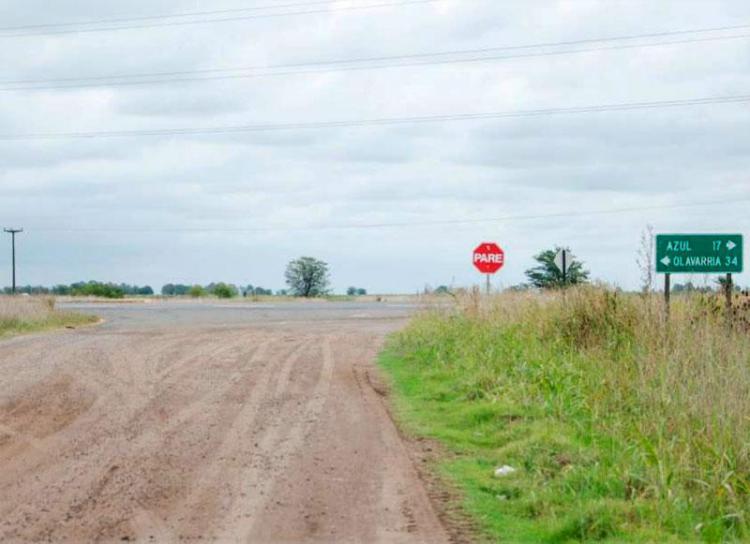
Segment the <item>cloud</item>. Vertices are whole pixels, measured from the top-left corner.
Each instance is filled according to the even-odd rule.
[[[337,289],[356,283],[374,291],[412,291],[426,284],[478,282],[467,256],[478,240],[495,239],[507,248],[508,264],[496,281],[509,285],[521,281],[532,255],[544,247],[563,242],[588,262],[594,276],[633,288],[639,280],[633,257],[640,231],[648,221],[665,230],[748,231],[749,111],[744,103],[694,107],[478,121],[180,136],[38,141],[0,141],[0,218],[27,227],[21,246],[22,281],[47,284],[89,278],[145,283],[231,281],[281,287],[285,261],[303,253],[330,260]],[[406,117],[452,113],[475,113],[743,94],[750,90],[750,50],[747,39],[729,40],[483,62],[401,67],[176,84],[17,92],[0,91],[0,134],[204,127]],[[432,4],[184,26],[17,38],[0,37],[0,57],[5,81],[246,67],[543,43],[726,25],[750,19],[750,5],[739,0],[634,2],[557,1],[500,3],[489,0],[445,0]],[[59,4],[32,0],[3,8],[3,26],[112,18],[238,7],[228,0],[202,7],[186,0],[135,1],[119,7],[79,0]],[[331,225],[396,224],[412,226],[363,229],[327,229]],[[506,217],[517,219],[481,223],[431,224],[437,221]],[[671,209],[673,205],[722,201],[725,205]],[[644,208],[610,215],[585,213],[610,208]],[[550,46],[528,50],[542,53],[560,50]],[[0,251],[0,269],[8,257]]]

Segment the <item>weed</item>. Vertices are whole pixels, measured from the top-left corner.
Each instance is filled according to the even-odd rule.
[[[572,540],[726,540],[750,538],[750,417],[750,339],[744,328],[744,299],[736,307],[738,327],[728,330],[720,300],[702,295],[674,297],[670,321],[666,322],[657,296],[622,294],[598,285],[550,294],[512,293],[485,298],[471,292],[457,298],[456,308],[432,310],[417,317],[407,329],[393,337],[382,362],[393,378],[401,416],[415,431],[441,440],[459,456],[446,464],[445,473],[466,489],[467,505],[493,536],[509,540],[558,542]],[[491,468],[507,463],[519,469],[513,480],[498,484]]]
[[[0,337],[21,333],[59,327],[79,325],[95,321],[95,317],[69,312],[56,310],[54,297],[22,297],[0,296]]]

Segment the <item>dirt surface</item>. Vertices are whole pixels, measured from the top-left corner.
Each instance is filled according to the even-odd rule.
[[[414,456],[391,422],[373,361],[387,333],[398,328],[415,308],[404,305],[356,304],[241,305],[162,303],[132,306],[95,306],[88,308],[107,320],[98,327],[11,339],[0,343],[0,541],[281,542],[447,542],[449,538],[415,466]]]

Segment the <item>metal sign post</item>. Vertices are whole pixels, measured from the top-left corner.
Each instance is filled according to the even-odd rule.
[[[726,317],[728,325],[731,327],[733,319],[733,306],[732,302],[733,294],[733,279],[731,273],[727,273],[725,283],[726,310]]]
[[[553,262],[562,275],[562,282],[563,286],[567,285],[569,272],[575,257],[569,249],[559,249],[556,254]]]

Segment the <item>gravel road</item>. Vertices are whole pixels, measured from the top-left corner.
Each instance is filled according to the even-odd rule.
[[[401,326],[414,307],[406,304],[308,303],[272,304],[166,303],[75,306],[102,316],[106,322],[94,327],[16,338],[0,342],[0,541],[279,542],[446,542],[450,540],[417,469],[413,448],[401,438],[389,416],[373,360],[387,334]]]

